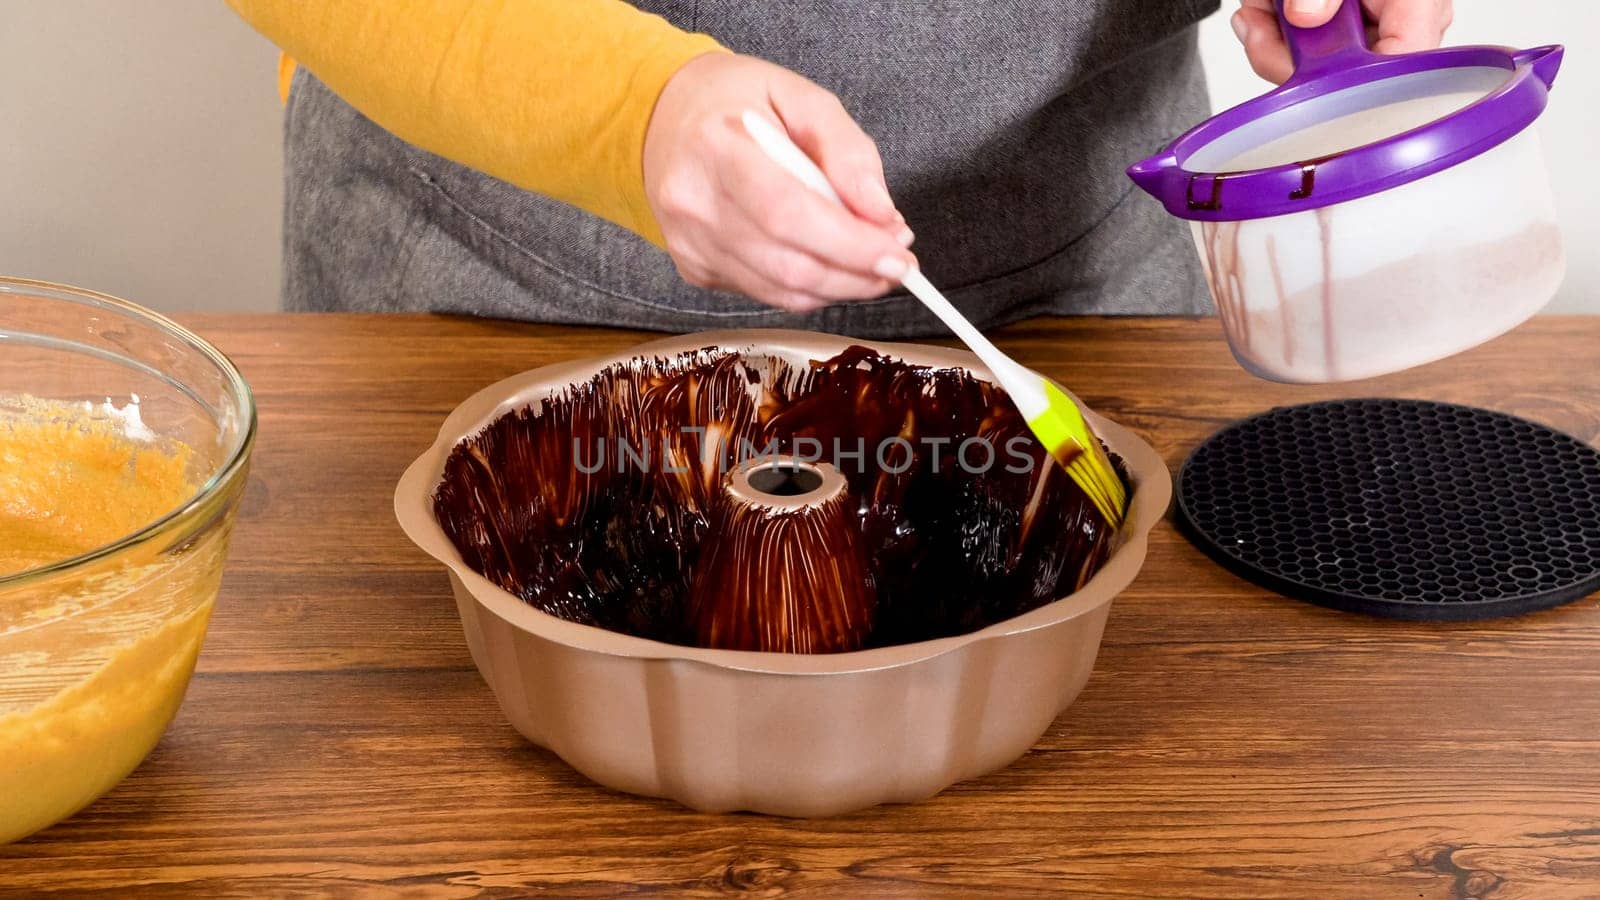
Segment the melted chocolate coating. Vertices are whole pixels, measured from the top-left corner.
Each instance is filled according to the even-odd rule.
[[[1107,556],[1112,532],[1086,496],[1035,440],[1003,391],[960,370],[914,366],[855,347],[801,369],[782,359],[708,349],[668,359],[638,359],[614,365],[536,405],[507,413],[456,445],[434,495],[435,516],[470,568],[537,608],[569,620],[672,643],[696,645],[688,597],[704,545],[719,538],[707,519],[726,473],[754,451],[820,455],[846,475],[854,513],[841,521],[860,530],[850,541],[862,549],[876,594],[876,613],[864,646],[885,646],[964,633],[1015,616],[1072,592],[1095,572]],[[962,442],[977,437],[994,450],[992,465],[982,444],[968,446],[961,466]],[[826,553],[834,537],[818,533],[814,553]],[[618,441],[649,454],[643,465],[635,454],[619,453]]]
[[[876,591],[862,551],[858,505],[845,484],[834,482],[834,492],[819,488],[802,507],[775,509],[757,499],[725,490],[712,500],[708,534],[695,565],[688,612],[698,646],[722,649],[774,652],[827,653],[859,649],[871,631],[876,609]]]

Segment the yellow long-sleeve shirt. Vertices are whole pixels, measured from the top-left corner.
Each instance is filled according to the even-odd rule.
[[[242,17],[285,51],[285,75],[296,60],[369,118],[410,143],[513,184],[568,202],[615,222],[660,245],[663,239],[645,196],[642,166],[643,141],[657,97],[675,71],[693,57],[722,48],[708,35],[687,33],[620,0],[356,0],[227,0]]]

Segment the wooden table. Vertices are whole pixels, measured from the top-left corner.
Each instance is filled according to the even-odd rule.
[[[185,317],[238,361],[260,398],[261,437],[222,595],[188,700],[160,747],[127,782],[72,820],[0,851],[0,890],[262,896],[366,889],[457,896],[533,890],[601,897],[627,892],[871,897],[1072,894],[1124,897],[1600,897],[1600,607],[1593,598],[1521,619],[1466,625],[1411,624],[1356,617],[1278,598],[1224,573],[1162,524],[1141,577],[1114,605],[1096,671],[1080,698],[1023,760],[926,802],[819,821],[706,815],[597,788],[512,731],[472,667],[442,571],[405,540],[390,514],[393,483],[455,404],[485,383],[553,361],[623,349],[642,335],[438,318],[270,315]],[[1175,468],[1196,442],[1231,420],[1280,404],[1340,396],[1407,396],[1470,403],[1524,415],[1600,444],[1600,319],[1548,318],[1454,360],[1376,382],[1340,387],[1284,387],[1249,378],[1231,362],[1214,321],[1035,321],[1000,332],[998,343],[1151,440]]]

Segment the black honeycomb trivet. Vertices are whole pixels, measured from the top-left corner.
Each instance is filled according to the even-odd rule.
[[[1329,607],[1405,619],[1466,620],[1520,614],[1573,601],[1600,589],[1600,453],[1570,436],[1522,419],[1469,407],[1413,400],[1363,399],[1284,407],[1232,425],[1205,441],[1182,466],[1177,491],[1178,524],[1195,544],[1234,573],[1273,591]]]

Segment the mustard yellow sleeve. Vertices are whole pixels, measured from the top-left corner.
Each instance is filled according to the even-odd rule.
[[[656,99],[675,70],[695,56],[722,48],[708,35],[688,33],[618,0],[227,0],[244,19],[369,118],[410,143],[523,188],[568,202],[629,228],[660,246],[664,242],[644,194],[642,159],[644,137]]]

